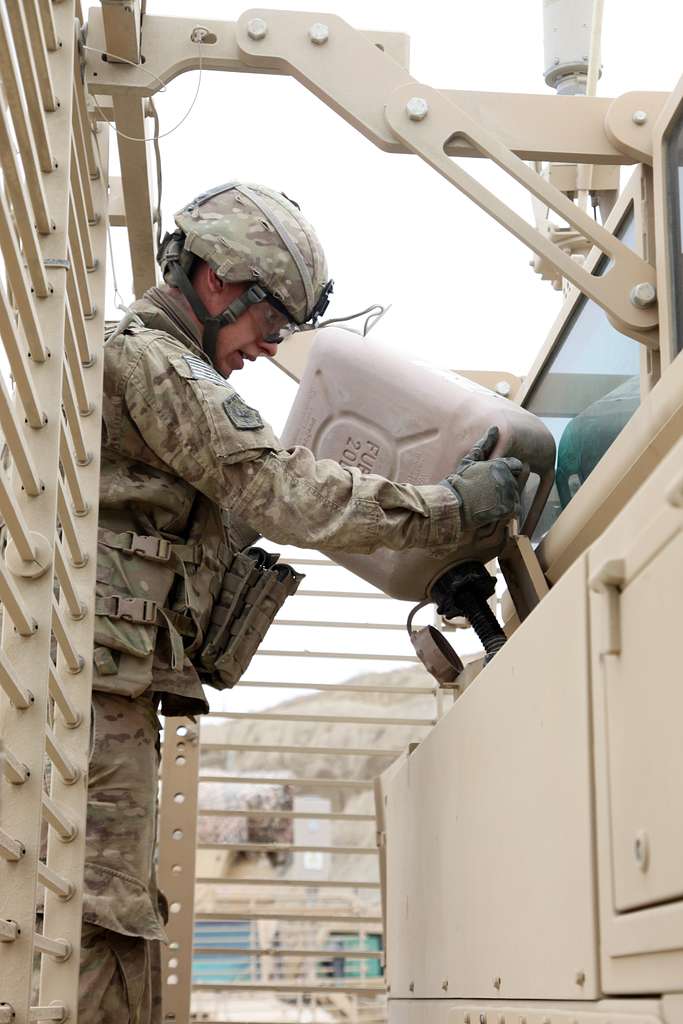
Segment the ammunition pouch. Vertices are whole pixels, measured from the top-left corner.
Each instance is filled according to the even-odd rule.
[[[304,577],[286,564],[278,562],[278,555],[253,547],[243,552],[236,553],[225,573],[218,597],[214,604],[203,647],[194,663],[200,674],[209,677],[204,680],[217,689],[229,688],[235,685],[244,673],[286,598],[297,590]]]
[[[94,661],[98,676],[117,676],[118,657],[127,655],[150,662],[157,645],[159,628],[163,630],[171,669],[180,671],[187,657],[205,682],[220,690],[232,686],[241,678],[287,596],[295,592],[304,576],[285,564],[278,563],[278,555],[253,547],[237,553],[226,544],[173,543],[161,537],[139,535],[132,531],[119,533],[100,528],[98,538],[95,641]],[[129,664],[127,674],[141,678],[128,686],[130,697],[144,691],[150,680],[147,670],[133,673]],[[118,692],[116,684],[105,688]]]

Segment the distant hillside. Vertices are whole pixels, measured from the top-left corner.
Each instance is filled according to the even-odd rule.
[[[396,754],[380,754],[381,750],[402,751],[425,735],[430,726],[296,721],[205,720],[202,729],[202,741],[316,747],[360,747],[379,752],[371,755],[352,756],[311,753],[298,754],[255,752],[208,752],[203,755],[203,769],[229,774],[269,774],[291,778],[372,780],[392,762]],[[410,694],[344,693],[331,684],[325,690],[290,699],[268,709],[269,713],[403,719],[434,720],[436,712],[435,698],[429,694]],[[294,794],[310,793],[329,797],[332,810],[337,812],[374,814],[373,788],[360,792],[344,788],[320,787],[291,787]],[[348,683],[356,686],[404,688],[434,686],[434,680],[422,669],[417,667],[384,673],[368,673],[349,679]],[[332,843],[339,845],[375,845],[375,829],[371,822],[332,822]],[[333,865],[333,877],[363,880],[376,877],[376,864],[371,856],[334,858],[340,862]],[[232,820],[230,831],[234,833],[237,820]]]
[[[425,727],[384,724],[364,724],[244,720],[204,720],[201,737],[207,742],[264,743],[282,745],[329,746],[333,747],[356,746],[372,749],[404,749],[409,742],[424,735]],[[268,709],[269,713],[299,713],[303,715],[340,715],[351,717],[435,719],[435,698],[428,694],[343,693],[333,684],[323,690],[289,699]],[[329,756],[258,752],[212,752],[204,755],[204,764],[242,772],[265,771],[310,777],[331,778],[348,777],[348,771],[358,778],[373,778],[392,760],[391,756],[333,757]],[[434,680],[422,669],[418,667],[384,673],[370,673],[354,677],[347,682],[355,686],[408,688],[434,685]]]

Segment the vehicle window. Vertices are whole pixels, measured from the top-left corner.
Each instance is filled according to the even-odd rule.
[[[640,344],[615,330],[600,307],[584,297],[578,301],[575,311],[565,327],[552,356],[523,403],[525,407],[543,419],[555,437],[557,448],[556,481],[534,535],[538,541],[548,530],[590,474],[638,406],[640,399]],[[635,236],[633,217],[631,213],[623,223],[617,235],[630,247],[634,248]],[[604,273],[610,264],[606,261],[597,273]]]

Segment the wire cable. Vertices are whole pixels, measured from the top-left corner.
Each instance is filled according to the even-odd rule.
[[[157,134],[151,137],[135,137],[128,135],[117,128],[116,124],[108,119],[103,112],[94,95],[92,95],[93,103],[101,116],[101,120],[107,123],[116,133],[120,137],[129,141],[146,143],[150,142],[154,143],[173,134],[187,119],[193,110],[198,98],[201,86],[203,69],[202,58],[202,43],[198,39],[197,43],[198,51],[198,73],[197,87],[191,103],[188,109],[179,121],[171,128],[161,134]],[[108,56],[114,56],[115,60],[129,64],[138,69],[143,71],[160,84],[159,92],[166,92],[166,86],[157,76],[145,69],[143,65],[139,65],[134,62],[109,54],[96,48],[84,45],[84,49]]]
[[[107,240],[110,258],[110,263],[114,293],[114,307],[126,313],[131,313],[130,307],[125,303],[122,295],[119,289],[114,256],[113,241],[109,216],[106,216],[106,226]],[[108,173],[105,173],[104,163],[100,149],[97,134],[93,132],[98,161],[98,166],[102,180],[108,182]]]
[[[391,309],[392,303],[384,307],[379,306],[378,311],[370,314],[366,319],[364,324],[363,333],[364,337],[374,328],[379,321]]]
[[[342,317],[331,318],[323,321],[316,325],[317,328],[321,328],[335,324],[348,322],[362,316],[369,314],[364,322],[363,330],[355,332],[366,336],[369,332],[391,307],[391,304],[385,307],[380,304],[374,304],[354,314]]]
[[[160,125],[158,113],[152,99],[150,98],[150,105],[154,122],[155,133],[153,139],[153,145],[155,154],[157,187],[157,204],[154,216],[156,224],[156,241],[158,250],[161,243],[162,225],[161,205],[162,199],[163,183],[161,153],[159,142],[159,137]]]
[[[161,156],[159,144],[160,132],[160,125],[158,113],[152,97],[148,100],[154,122],[154,135],[149,139],[141,139],[137,140],[120,131],[115,124],[107,120],[94,95],[91,94],[95,106],[108,125],[114,129],[118,135],[132,141],[152,142],[154,146],[156,166],[157,190],[157,204],[154,215],[156,226],[156,239],[158,248],[161,240],[161,203],[163,182],[162,177]],[[103,51],[83,43],[83,48],[134,67],[149,75],[152,80],[159,83],[159,92],[166,92],[166,84],[152,72],[148,71],[144,66],[122,57],[114,55],[107,51]],[[202,58],[200,49],[199,56],[199,67],[200,77],[192,106],[196,102],[201,80],[201,62]],[[184,117],[189,115],[191,108]],[[170,130],[168,134],[175,130],[175,128]],[[200,48],[201,41],[197,41]]]
[[[161,153],[159,141],[175,132],[187,119],[196,105],[202,82],[202,41],[197,39],[198,55],[198,73],[197,86],[191,104],[181,119],[170,129],[160,134],[160,122],[158,112],[152,98],[148,98],[154,122],[154,134],[150,137],[133,137],[121,131],[114,122],[110,121],[105,115],[95,96],[91,93],[93,102],[101,118],[117,135],[129,141],[145,143],[151,142],[154,148],[156,167],[157,201],[153,216],[156,226],[156,242],[158,247],[161,241],[162,229],[161,205],[163,189],[163,179]],[[115,307],[125,312],[130,312],[118,288],[111,230],[111,225],[107,221],[107,235],[114,290]],[[83,43],[83,49],[88,50],[129,65],[141,70],[160,85],[159,92],[166,92],[166,85],[158,76],[132,61],[88,45]],[[103,174],[103,163],[96,133],[93,133],[98,154],[101,174]]]

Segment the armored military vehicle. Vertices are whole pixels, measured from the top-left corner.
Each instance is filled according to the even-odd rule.
[[[159,130],[152,97],[173,77],[198,68],[292,76],[388,155],[409,152],[423,161],[531,249],[535,271],[566,293],[561,312],[522,383],[503,372],[468,380],[396,359],[383,395],[368,404],[359,338],[338,327],[298,333],[282,349],[276,363],[302,386],[285,434],[366,473],[379,469],[419,482],[445,466],[442,447],[455,436],[466,451],[478,407],[499,422],[505,452],[523,457],[529,471],[521,520],[491,540],[488,566],[398,564],[379,559],[349,563],[359,582],[341,589],[322,582],[296,595],[318,603],[336,594],[361,610],[388,595],[440,606],[414,646],[436,679],[358,681],[325,688],[313,677],[247,679],[245,686],[354,695],[362,714],[288,705],[278,711],[216,712],[219,717],[337,728],[319,748],[311,735],[216,739],[192,722],[170,719],[165,724],[159,871],[170,904],[169,945],[162,949],[163,1020],[183,1024],[199,1013],[207,1020],[381,1021],[397,1024],[677,1024],[683,1020],[683,769],[681,672],[673,644],[683,605],[682,143],[683,80],[672,92],[596,97],[601,0],[545,0],[547,95],[439,90],[412,77],[404,35],[356,30],[339,15],[258,9],[232,21],[152,16],[139,0],[108,0],[84,13],[80,0],[6,0],[0,7],[0,252],[0,334],[11,379],[0,375],[0,424],[5,442],[0,491],[6,545],[0,566],[2,774],[0,793],[0,1022],[76,1021],[92,666],[107,225],[127,227],[136,296],[155,283],[156,197],[148,182]],[[536,216],[532,224],[470,174],[462,157],[489,159],[529,193]],[[197,802],[202,786],[267,786],[273,799]],[[259,769],[236,760],[243,753],[298,758],[299,768]],[[476,626],[484,649],[459,659],[442,637],[458,648],[466,621]],[[377,729],[414,729],[417,742],[378,748]],[[196,832],[201,813],[240,819],[235,828]],[[376,857],[377,874],[352,878],[339,865]],[[434,713],[398,717],[407,696],[435,703]],[[497,557],[506,593],[492,609],[489,573]],[[417,665],[417,655],[384,647],[366,657]],[[110,171],[108,121],[116,128],[121,176]],[[328,828],[369,828],[372,838],[350,843]],[[357,656],[341,643],[313,655],[339,661]],[[313,573],[337,572],[329,559],[299,558]],[[283,624],[337,628],[345,623],[300,617]],[[352,626],[403,630],[398,621],[377,623],[369,615]],[[376,365],[391,367],[388,333]],[[230,757],[208,770],[201,754]],[[262,656],[313,653],[267,648]],[[622,190],[618,169],[633,168]],[[204,894],[222,885],[217,904]]]

